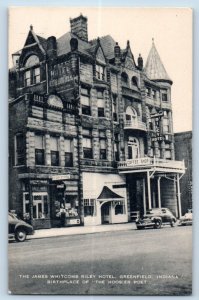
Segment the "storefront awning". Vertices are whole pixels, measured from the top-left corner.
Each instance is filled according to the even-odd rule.
[[[98,198],[96,199],[99,200],[111,200],[109,201],[118,200],[116,201],[120,200],[120,201],[125,199],[121,196],[112,191],[111,189],[106,186],[104,186]]]

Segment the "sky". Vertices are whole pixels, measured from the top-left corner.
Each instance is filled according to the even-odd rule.
[[[88,30],[89,40],[99,36],[110,35],[118,42],[121,48],[125,48],[128,39],[136,62],[140,52],[142,56],[145,64],[152,45],[152,38],[154,38],[155,45],[168,74],[173,81],[172,90],[173,124],[175,132],[187,131],[192,130],[192,10],[189,8],[155,8],[109,7],[99,7],[94,8],[78,7],[50,7],[16,7],[10,8],[9,15],[9,67],[12,67],[11,54],[21,49],[24,44],[31,24],[35,33],[46,38],[53,35],[59,37],[70,30],[70,18],[76,17],[81,13],[88,18]]]

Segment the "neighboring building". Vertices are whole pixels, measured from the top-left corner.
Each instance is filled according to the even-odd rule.
[[[31,25],[23,50],[13,54],[14,68],[10,70],[10,99],[9,103],[10,123],[10,143],[10,208],[23,216],[28,216],[35,228],[44,228],[58,225],[60,221],[60,210],[63,205],[68,211],[67,224],[77,224],[79,215],[82,224],[120,223],[131,221],[131,215],[138,211],[142,214],[148,209],[160,206],[170,208],[177,216],[181,216],[179,178],[184,172],[184,162],[175,161],[173,128],[172,123],[171,88],[172,82],[167,74],[153,42],[145,67],[140,54],[136,63],[128,41],[125,49],[120,49],[119,45],[108,35],[89,42],[87,30],[87,18],[81,15],[70,20],[71,31],[57,39],[53,36],[45,39],[35,34]]]
[[[184,160],[186,170],[185,173],[182,178],[180,184],[181,194],[182,214],[184,214],[189,210],[187,209],[192,209],[192,134],[191,130],[186,132],[182,132],[176,133],[174,134],[175,142],[175,155],[177,160]]]

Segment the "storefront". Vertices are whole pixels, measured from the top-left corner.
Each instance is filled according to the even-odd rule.
[[[116,174],[90,173],[83,172],[83,189],[84,211],[84,225],[97,225],[104,224],[123,223],[128,222],[127,197],[126,196],[126,184],[124,180],[124,177]]]

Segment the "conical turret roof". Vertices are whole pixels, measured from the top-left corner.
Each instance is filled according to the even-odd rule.
[[[171,81],[170,77],[169,77],[163,64],[157,50],[155,46],[154,39],[152,41],[152,46],[148,56],[144,70],[147,76],[150,80],[162,80]]]

